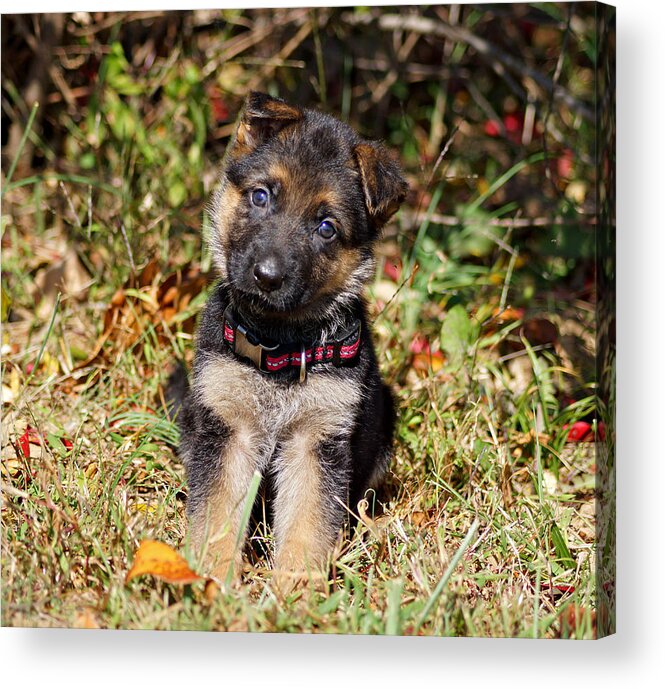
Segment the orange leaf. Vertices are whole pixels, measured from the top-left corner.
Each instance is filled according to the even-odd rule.
[[[170,583],[188,584],[204,579],[191,570],[186,560],[168,545],[158,541],[150,540],[142,540],[135,555],[133,564],[126,576],[125,583],[138,576],[149,574],[162,579]]]
[[[514,321],[522,319],[524,317],[525,311],[523,308],[519,308],[507,307],[502,310],[498,307],[496,307],[493,312],[494,317],[501,322]]]
[[[414,355],[412,365],[415,370],[426,372],[431,371],[435,373],[441,369],[445,361],[443,354],[439,349],[433,352],[424,352],[424,351]]]

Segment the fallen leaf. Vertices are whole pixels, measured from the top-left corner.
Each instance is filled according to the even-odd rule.
[[[367,526],[370,531],[374,534],[376,533],[376,526],[374,520],[368,515],[367,511],[369,507],[369,502],[364,498],[358,502],[357,507],[359,516],[361,521]]]
[[[570,442],[594,442],[594,436],[593,429],[590,423],[583,421],[579,421],[570,425],[566,424],[562,427],[568,431],[567,436],[567,440]]]
[[[216,599],[219,593],[220,589],[219,585],[212,579],[208,579],[205,585],[204,590],[204,595],[208,603],[212,604]]]
[[[39,316],[45,318],[49,316],[53,309],[58,292],[62,292],[67,295],[82,298],[85,294],[90,283],[90,277],[80,261],[76,252],[73,248],[68,248],[62,257],[37,272],[34,282],[35,291],[34,296],[38,304],[37,312]]]
[[[587,195],[587,184],[581,180],[575,180],[567,185],[564,193],[565,197],[580,205],[584,203]]]
[[[140,287],[148,287],[153,283],[159,272],[159,261],[156,259],[151,259],[142,270],[139,276],[138,281]]]
[[[484,124],[484,130],[485,134],[491,137],[498,137],[501,132],[501,125],[498,121],[494,120],[487,120]]]
[[[203,580],[204,578],[192,571],[186,560],[167,544],[153,540],[142,540],[137,551],[136,551],[133,564],[125,579],[125,583],[136,577],[146,574],[154,576],[170,583],[183,584],[190,584],[194,582]]]
[[[1,389],[2,399],[2,404],[12,404],[15,398],[14,392],[11,389],[11,388],[3,384],[2,385]]]
[[[37,430],[30,426],[28,426],[23,434],[18,439],[18,444],[23,456],[27,459],[32,457],[39,456],[39,450],[32,451],[30,446],[35,446],[37,448],[42,445],[42,440]]]
[[[432,352],[423,352],[414,355],[412,365],[415,370],[426,372],[431,371],[435,373],[441,369],[445,361],[444,354],[439,350]]]
[[[435,511],[431,509],[427,511],[415,511],[411,513],[411,521],[414,527],[419,528],[424,527],[429,524],[431,524],[434,520],[433,515]]]
[[[18,438],[17,442],[20,449],[26,459],[39,457],[41,454],[41,447],[52,447],[48,439],[42,436],[37,429],[27,425],[25,432]],[[60,441],[67,450],[73,449],[73,443],[70,439],[64,438],[57,438],[54,442]]]
[[[524,317],[525,310],[522,308],[507,307],[503,309],[496,307],[493,311],[493,316],[499,323],[520,320]]]
[[[557,479],[553,472],[549,470],[545,469],[542,473],[543,473],[543,481],[545,492],[549,495],[555,495],[557,492],[558,484]]]

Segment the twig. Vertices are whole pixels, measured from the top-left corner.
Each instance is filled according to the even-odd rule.
[[[106,18],[100,21],[91,23],[89,26],[83,26],[72,31],[72,35],[78,38],[82,38],[95,35],[107,29],[111,28],[120,22],[125,25],[131,22],[140,22],[146,20],[159,19],[167,14],[163,11],[145,11],[143,12],[134,12],[112,13]]]
[[[594,216],[590,215],[583,220],[561,217],[563,216],[528,218],[489,218],[481,222],[490,226],[499,227],[516,228],[549,227],[554,225],[577,226],[584,224],[595,225],[596,221]],[[436,224],[447,226],[457,226],[464,223],[465,219],[452,215],[446,215],[434,213],[430,217],[430,221]],[[407,222],[414,223],[418,218],[418,213],[405,209],[401,209],[401,215]]]
[[[60,179],[59,184],[62,191],[65,196],[68,203],[69,208],[74,219],[79,229],[82,229],[82,225],[80,220],[77,214],[70,196],[66,188]]]
[[[471,70],[456,66],[448,66],[428,65],[414,62],[404,63],[398,62],[395,66],[400,76],[415,79],[428,79],[440,77],[446,79],[453,77],[465,80],[469,79],[472,74]],[[354,67],[359,70],[385,72],[391,67],[391,63],[386,59],[378,57],[371,59],[363,57],[359,57],[354,60]]]
[[[131,269],[133,274],[136,274],[136,267],[133,259],[133,255],[124,224],[124,222],[121,222],[120,227],[123,238],[127,249],[130,262]]]
[[[499,313],[501,313],[505,310],[505,306],[507,299],[509,286],[516,261],[518,256],[518,252],[516,250],[512,250],[512,252],[505,278],[499,305]]]
[[[410,30],[429,35],[444,37],[470,45],[483,57],[488,60],[493,69],[503,78],[508,79],[509,75],[504,71],[507,67],[524,78],[528,77],[549,93],[553,93],[555,99],[563,102],[573,111],[590,121],[594,120],[595,116],[591,106],[577,99],[563,87],[555,83],[548,77],[537,70],[524,65],[521,61],[463,27],[459,26],[453,27],[446,23],[419,16],[386,14],[377,18],[378,27],[385,31],[392,31],[396,29]],[[342,18],[350,24],[367,24],[375,19],[371,16],[345,13]]]
[[[453,142],[456,135],[459,130],[459,125],[456,125],[453,130],[438,157],[426,184],[426,188],[429,188],[432,182],[437,170],[444,158]]]
[[[502,119],[488,100],[480,91],[472,80],[468,80],[466,84],[468,92],[488,118],[490,120],[496,123],[502,136],[506,134],[505,126]]]
[[[568,19],[564,35],[553,78],[553,85],[548,99],[546,112],[543,121],[542,143],[545,154],[548,155],[548,145],[547,141],[548,127],[548,123],[552,112],[556,85],[557,85],[562,70],[566,48],[571,29],[571,25],[575,4],[573,2],[569,7]],[[552,187],[555,194],[562,199],[562,194],[553,177],[550,165],[545,165],[545,175]]]
[[[92,223],[92,187],[90,184],[88,187],[88,222],[87,235],[89,241],[91,239]]]
[[[313,23],[308,21],[303,24],[297,32],[284,46],[279,52],[275,58],[277,62],[284,60],[290,56],[301,44],[312,31],[313,27]],[[265,67],[257,74],[252,78],[248,86],[248,90],[255,90],[263,81],[271,76],[277,68],[273,63]]]

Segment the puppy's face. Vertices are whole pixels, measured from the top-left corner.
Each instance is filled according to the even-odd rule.
[[[406,185],[396,164],[382,147],[364,141],[348,127],[331,117],[312,111],[296,108],[262,94],[251,94],[229,153],[215,207],[216,224],[213,240],[213,249],[217,265],[237,304],[266,316],[305,318],[358,295],[373,272],[372,245],[381,227],[397,209],[406,192]]]

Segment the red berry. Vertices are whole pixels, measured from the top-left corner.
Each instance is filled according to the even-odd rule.
[[[399,258],[395,259],[386,259],[384,263],[383,269],[384,275],[394,282],[398,282],[400,277],[401,271],[401,262]]]
[[[566,149],[561,156],[557,159],[557,172],[559,177],[568,179],[571,178],[573,169],[573,162],[574,156],[572,150]]]
[[[430,347],[429,343],[426,338],[422,335],[416,334],[412,340],[409,348],[411,352],[415,354],[428,353],[430,352]]]
[[[487,120],[484,125],[484,131],[488,136],[495,137],[499,136],[501,130],[500,125],[497,121],[493,120]]]
[[[579,442],[592,441],[594,440],[594,436],[591,424],[584,421],[579,421],[569,425],[564,426],[564,429],[568,429],[567,440],[571,442]]]
[[[514,113],[510,113],[505,115],[503,119],[504,125],[507,132],[512,133],[519,132],[522,128],[522,122],[520,118]]]

